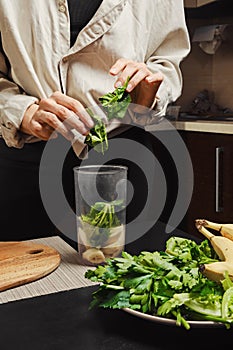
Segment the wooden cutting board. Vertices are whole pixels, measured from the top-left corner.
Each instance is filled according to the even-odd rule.
[[[31,242],[19,242],[0,242],[0,291],[4,290],[34,281],[49,274],[59,266],[61,259],[60,254],[53,248],[42,244],[38,244]]]

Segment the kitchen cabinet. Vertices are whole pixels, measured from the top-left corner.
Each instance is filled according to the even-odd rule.
[[[190,205],[186,214],[180,226],[181,229],[191,234],[199,236],[199,233],[195,227],[195,219],[200,218],[207,219],[214,222],[223,223],[233,223],[233,135],[203,132],[188,131],[179,131],[188,149],[193,164],[194,180],[194,187]]]
[[[166,178],[167,190],[167,196],[165,206],[160,218],[163,223],[167,223],[175,206],[180,187],[182,187],[182,195],[185,200],[189,200],[190,192],[190,186],[192,186],[192,181],[190,169],[190,163],[185,163],[191,160],[193,171],[193,190],[189,206],[184,214],[182,221],[178,224],[178,229],[195,236],[202,237],[195,226],[195,220],[199,218],[221,223],[233,223],[233,122],[229,121],[197,121],[177,121],[172,123],[175,129],[171,130],[165,130],[165,126],[156,125],[147,125],[146,130],[154,135],[153,150],[154,154],[161,165]],[[182,150],[179,154],[179,163],[182,164],[182,180],[178,174],[176,161],[169,151],[166,146],[167,142],[163,145],[160,141],[162,132],[163,135],[162,140],[168,140],[173,143],[174,150],[181,150],[177,144],[177,137],[174,135],[178,132],[186,147],[189,154],[189,160],[185,159]]]
[[[214,2],[216,2],[216,0],[184,0],[184,6],[187,8],[193,8],[198,7]]]

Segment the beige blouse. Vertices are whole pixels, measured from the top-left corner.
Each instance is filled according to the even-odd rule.
[[[0,50],[0,134],[8,146],[20,148],[27,142],[39,141],[35,137],[23,134],[19,130],[23,116],[29,105],[42,98],[50,96],[53,92],[58,90],[77,99],[86,107],[97,105],[99,97],[113,89],[115,78],[108,73],[110,68],[118,58],[123,57],[137,61],[145,62],[152,72],[161,71],[165,78],[158,91],[158,100],[150,117],[142,115],[138,121],[131,113],[130,118],[141,124],[153,123],[154,118],[165,114],[168,103],[175,101],[180,96],[182,89],[182,76],[180,68],[180,63],[190,50],[189,34],[186,27],[183,4],[183,0],[104,0],[91,20],[79,34],[74,45],[70,49],[70,27],[67,0],[0,0],[0,27],[1,43]],[[82,151],[83,145],[81,140],[78,152]],[[114,124],[109,130],[119,127],[119,124]]]

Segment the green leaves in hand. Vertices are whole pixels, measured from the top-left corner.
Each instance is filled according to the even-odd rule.
[[[95,124],[94,126],[90,131],[88,135],[87,135],[85,139],[85,143],[91,147],[93,147],[96,151],[101,153],[104,154],[104,153],[108,148],[108,141],[106,129],[104,122],[98,117],[97,116],[93,116],[91,117],[95,120]]]
[[[131,97],[126,91],[127,86],[129,81],[129,76],[124,85],[121,87],[116,88],[113,92],[108,93],[99,98],[99,102],[100,101],[103,108],[106,113],[107,120],[111,120],[114,118],[123,119],[126,113],[128,106],[131,101]],[[92,116],[95,122],[95,126],[91,129],[89,133],[86,137],[84,143],[92,147],[98,152],[104,153],[108,148],[108,143],[106,127],[104,122],[97,116]]]
[[[131,102],[131,98],[129,94],[126,90],[130,78],[128,77],[124,85],[121,87],[116,88],[113,92],[110,92],[106,94],[99,98],[99,100],[101,103],[106,113],[107,117],[108,120],[115,119],[113,118],[123,119],[126,113],[128,106]]]

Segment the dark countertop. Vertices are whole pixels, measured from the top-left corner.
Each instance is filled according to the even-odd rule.
[[[65,349],[72,350],[76,349],[85,350],[123,350],[182,349],[197,347],[197,349],[223,349],[226,345],[232,348],[233,332],[224,328],[195,328],[188,330],[173,326],[162,325],[130,315],[122,310],[96,309],[88,310],[88,306],[91,299],[91,295],[97,286],[81,288],[67,292],[62,292],[51,295],[13,302],[1,306],[0,318],[1,340],[1,349],[8,350],[19,349],[30,350],[59,350]]]
[[[116,310],[97,308],[90,310],[89,305],[92,298],[92,293],[99,287],[95,285],[66,291],[10,302],[0,305],[0,329],[1,333],[0,344],[1,350],[85,350],[166,350],[170,349],[179,350],[192,348],[201,349],[222,350],[227,347],[231,349],[233,342],[233,329],[227,329],[222,325],[218,328],[199,328],[193,327],[189,330],[172,325],[162,324],[139,318],[122,310]],[[163,249],[164,243],[168,236],[153,230],[148,235],[128,246],[128,251],[135,254],[142,250],[149,249]],[[175,234],[182,236],[180,231]],[[185,238],[191,236],[184,234]]]

